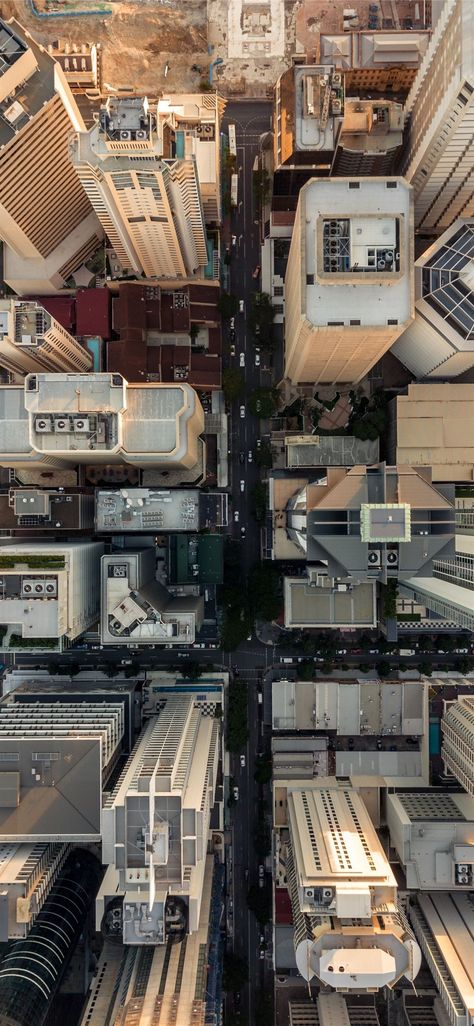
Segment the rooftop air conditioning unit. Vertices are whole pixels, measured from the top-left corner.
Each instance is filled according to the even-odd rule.
[[[54,430],[57,432],[71,432],[72,428],[69,418],[59,418],[54,420]]]
[[[48,417],[37,417],[35,421],[35,430],[39,433],[52,432],[52,419]]]
[[[148,134],[146,131],[142,130],[137,130],[135,136],[137,140],[145,140],[148,138]]]
[[[332,901],[333,899],[334,893],[333,888],[328,887],[324,887],[322,891],[324,901]]]
[[[387,565],[393,567],[398,566],[398,553],[394,551],[387,551]]]
[[[457,873],[462,874],[466,874],[469,872],[469,868],[471,868],[466,864],[457,864],[456,869]]]
[[[312,888],[308,888],[306,889],[305,890],[305,897],[311,900],[314,900],[314,889]]]
[[[88,418],[75,417],[73,421],[74,430],[79,433],[84,433],[89,432],[90,428],[90,423]]]
[[[341,86],[342,82],[342,77],[340,73],[334,73],[332,76],[331,84],[335,87],[337,87]]]
[[[124,131],[120,131],[120,139],[124,141],[130,141],[131,139],[131,131],[123,130]]]
[[[30,579],[22,582],[22,594],[31,597],[42,597],[45,593],[45,582],[42,580],[34,579]]]
[[[381,563],[381,554],[379,550],[369,550],[368,555],[368,562],[369,566],[376,567],[380,567]]]

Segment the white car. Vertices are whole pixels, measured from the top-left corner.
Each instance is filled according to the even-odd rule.
[[[244,367],[245,365],[245,353],[241,352],[240,354],[239,361],[240,367]]]
[[[255,353],[255,365],[256,367],[260,366],[260,355],[257,351],[257,353]]]
[[[248,453],[248,462],[252,464],[253,456],[252,450],[249,450]]]
[[[234,330],[235,328],[235,317],[231,317],[229,323],[230,330]]]
[[[233,789],[233,797],[235,801],[238,801],[239,799],[239,790],[237,786],[234,786]]]
[[[244,480],[240,480],[240,491],[243,492],[244,492],[245,488],[245,482]]]
[[[240,408],[240,417],[243,418],[245,417],[245,405],[241,405]]]
[[[244,313],[244,300],[242,299],[240,300],[239,301],[239,311],[240,313]]]
[[[234,522],[237,523],[239,522],[239,510],[235,510],[234,513]]]
[[[240,766],[244,769],[246,765],[246,761],[245,754],[241,754],[240,759]]]

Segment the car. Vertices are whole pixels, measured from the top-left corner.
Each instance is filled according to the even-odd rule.
[[[256,449],[257,451],[261,449],[261,439],[259,436],[256,441]]]
[[[244,451],[240,451],[239,456],[239,460],[240,464],[244,464],[245,462],[245,455]]]
[[[252,451],[250,449],[248,452],[248,462],[251,463],[252,463],[253,457]]]
[[[240,367],[244,367],[245,365],[245,353],[241,352],[239,358],[239,363]]]
[[[124,666],[133,664],[131,659],[122,659],[121,661],[121,665]]]
[[[234,513],[234,522],[237,523],[239,522],[239,510],[235,510]]]
[[[348,747],[349,751],[352,751],[354,747],[354,739],[351,737],[349,737],[348,740]]]
[[[261,863],[258,868],[258,873],[259,879],[263,879],[264,875],[264,867]]]
[[[235,246],[237,242],[237,236],[232,234],[231,241],[232,246]]]
[[[242,525],[241,528],[241,533],[242,537],[244,537],[246,532],[246,529],[244,525]]]
[[[229,340],[233,343],[235,342],[236,338],[236,333],[234,329],[232,328],[229,333]]]
[[[260,355],[257,351],[255,354],[255,366],[258,367],[260,366]]]
[[[363,650],[360,648],[351,648],[350,651],[351,655],[361,655]]]
[[[255,337],[258,338],[260,335],[260,326],[257,322],[257,324],[255,324],[253,331]]]
[[[232,344],[230,348],[230,355],[231,357],[235,357],[236,352],[235,347],[236,346]]]
[[[418,737],[413,735],[414,736],[411,736],[407,737],[407,742],[410,744],[417,744],[419,739]]]
[[[256,279],[259,277],[261,269],[261,265],[257,265],[252,274],[252,278],[255,279]]]
[[[240,481],[240,491],[243,492],[244,492],[245,488],[245,482],[242,478]]]
[[[347,653],[347,649],[343,648],[340,649],[336,651],[336,653],[339,656],[346,655]]]
[[[239,800],[239,790],[238,786],[234,786],[232,791],[233,797],[236,802]]]
[[[244,769],[246,765],[246,761],[245,754],[241,754],[240,757],[240,766]]]
[[[178,658],[187,658],[189,657],[189,653],[187,652],[178,652],[177,654]]]
[[[379,738],[378,738],[376,743],[376,747],[378,751],[382,750],[383,746],[382,740]]]
[[[240,405],[240,417],[243,418],[245,417],[245,405]]]
[[[369,654],[372,655],[378,655],[379,653],[379,649],[377,648],[372,648],[374,649],[369,649]]]
[[[257,414],[259,414],[261,410],[261,401],[257,399],[256,402],[255,406]]]
[[[231,317],[229,323],[230,330],[234,330],[235,328],[235,317]]]
[[[465,655],[469,654],[469,649],[465,648],[458,648],[454,649],[455,654],[460,654]]]
[[[263,948],[261,948],[259,954],[259,959],[262,960],[265,958],[265,949]]]
[[[244,301],[245,300],[241,299],[239,301],[239,311],[240,313],[244,313]]]

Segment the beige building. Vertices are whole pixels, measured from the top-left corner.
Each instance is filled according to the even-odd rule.
[[[392,454],[395,463],[414,467],[431,467],[433,482],[472,482],[474,463],[474,384],[446,383],[409,384],[407,395],[399,395],[392,402],[393,427],[394,433]]]
[[[30,372],[53,371],[69,371],[86,372],[92,368],[92,355],[43,307],[34,301],[7,299],[0,301],[0,365],[6,368],[11,374],[24,376]]]
[[[472,4],[463,0],[447,0],[438,19],[430,42],[406,101],[405,110],[410,119],[409,145],[403,168],[404,175],[413,186],[416,228],[424,233],[438,235],[450,226],[457,217],[474,215],[473,165],[474,161],[474,29]]]
[[[41,649],[41,641],[56,642],[56,649],[60,650],[94,624],[99,619],[100,605],[100,558],[104,550],[103,544],[88,539],[60,542],[41,542],[36,540],[3,545],[0,551],[0,622],[8,628],[2,642],[3,649],[23,649],[21,642],[17,643],[12,635],[25,640],[32,648],[36,638]]]
[[[163,469],[193,469],[202,459],[203,443],[200,437],[204,429],[204,413],[196,392],[187,384],[140,383],[128,384],[121,375],[112,373],[72,374],[29,374],[22,385],[0,386],[0,466],[23,468],[67,468],[82,464],[92,465],[127,464],[142,468],[159,467]]]
[[[174,933],[176,940],[198,930],[204,890],[211,813],[215,801],[220,750],[221,719],[215,713],[222,700],[221,691],[215,688],[214,694],[199,695],[177,685],[172,694],[157,687],[153,689],[159,712],[150,718],[125,766],[114,790],[107,795],[102,814],[102,860],[107,868],[96,902],[97,926],[100,930],[104,911],[117,895],[123,896],[123,942],[132,945],[164,945]]]
[[[361,795],[351,787],[328,786],[326,781],[274,781],[274,811],[276,876],[280,878],[280,864],[284,864],[293,917],[296,965],[304,979],[325,985],[336,991],[364,993],[376,991],[405,977],[412,980],[417,976],[421,962],[421,953],[398,907],[396,881]]]
[[[19,294],[57,292],[77,268],[94,253],[102,237],[100,225],[69,161],[67,141],[72,130],[84,130],[84,123],[60,65],[12,19],[9,23],[0,22],[0,49],[2,57],[0,73],[0,236],[5,243],[4,276],[9,286]]]
[[[325,66],[332,65],[344,74],[346,92],[355,91],[361,89],[395,93],[408,90],[413,82],[418,68],[426,52],[431,34],[429,30],[419,30],[414,28],[409,30],[381,31],[362,30],[346,31],[342,34],[320,34],[320,63]]]
[[[109,98],[92,130],[79,132],[71,144],[71,158],[84,189],[112,246],[120,273],[133,273],[150,277],[187,277],[196,273],[202,276],[208,260],[205,220],[219,221],[219,104],[213,96],[208,108],[201,97],[161,98],[158,109],[145,98]]]
[[[328,384],[360,381],[391,346],[412,320],[414,313],[413,270],[413,232],[411,191],[402,178],[311,179],[300,191],[285,280],[285,375],[294,383]]]

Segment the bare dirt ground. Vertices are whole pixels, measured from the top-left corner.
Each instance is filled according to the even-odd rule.
[[[39,41],[45,45],[59,38],[78,45],[84,42],[100,44],[102,55],[102,84],[107,83],[114,88],[132,86],[137,93],[153,95],[163,91],[198,91],[201,77],[206,77],[210,59],[207,52],[206,0],[173,0],[169,6],[155,0],[109,0],[108,4],[113,13],[106,16],[101,14],[84,17],[71,16],[58,18],[41,19],[33,15],[26,0],[0,0],[0,16],[7,19],[13,17]],[[83,0],[82,9],[94,8],[94,0]],[[193,63],[202,69],[202,73],[190,70]],[[164,73],[167,63],[169,67],[166,79]]]

